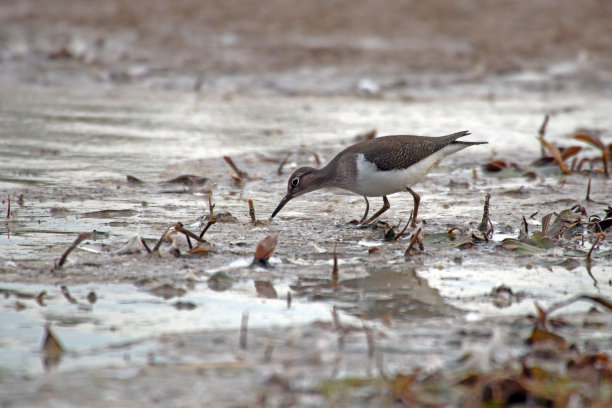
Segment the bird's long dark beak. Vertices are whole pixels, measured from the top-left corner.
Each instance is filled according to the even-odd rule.
[[[270,218],[273,218],[293,197],[294,196],[287,194],[281,201],[276,208],[272,214]]]

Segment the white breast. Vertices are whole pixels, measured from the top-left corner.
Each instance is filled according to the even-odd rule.
[[[437,164],[446,156],[466,147],[466,145],[456,144],[451,144],[409,167],[405,169],[383,171],[379,170],[375,164],[366,160],[363,154],[357,155],[357,178],[356,183],[348,188],[351,191],[358,194],[368,196],[380,196],[389,195],[397,192],[406,191],[406,187],[411,187],[427,175],[431,168]]]

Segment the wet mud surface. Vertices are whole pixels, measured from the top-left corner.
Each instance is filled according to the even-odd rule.
[[[610,240],[593,232],[592,215],[605,219],[610,196],[597,149],[584,143],[578,157],[594,158],[581,170],[565,176],[555,163],[544,166],[532,164],[541,154],[536,134],[544,113],[552,112],[547,138],[560,147],[581,144],[573,136],[580,127],[609,128],[606,99],[589,94],[590,109],[580,109],[580,99],[510,98],[494,101],[472,98],[412,102],[305,98],[205,99],[168,92],[166,101],[150,104],[138,93],[100,93],[88,101],[77,91],[48,104],[36,89],[21,93],[16,103],[3,103],[5,116],[21,115],[32,129],[46,130],[20,138],[21,125],[7,125],[3,177],[7,198],[3,200],[2,271],[4,330],[6,399],[38,406],[53,398],[78,404],[108,391],[110,400],[123,401],[134,388],[143,392],[150,403],[206,401],[249,405],[262,398],[315,406],[323,403],[364,404],[360,391],[379,404],[389,400],[388,386],[380,376],[414,369],[435,370],[454,364],[467,350],[495,349],[497,353],[520,353],[532,324],[534,301],[547,306],[580,293],[610,298]],[[337,190],[318,191],[293,200],[271,221],[269,216],[285,193],[287,178],[297,166],[321,163],[377,125],[397,129],[406,115],[429,124],[432,105],[441,122],[427,134],[442,134],[447,111],[480,113],[471,117],[472,139],[490,142],[446,158],[415,190],[422,196],[418,227],[391,241],[391,230],[398,234],[409,219],[413,198],[408,194],[390,195],[391,209],[372,228],[353,225],[365,209],[363,198]],[[590,302],[579,302],[565,311],[577,314],[564,335],[581,347],[609,351],[609,314],[599,315],[600,322],[586,328],[581,322]],[[48,322],[65,350],[58,366],[45,375],[46,353],[39,351],[43,330]],[[218,128],[204,124],[212,112],[225,112],[229,134],[244,143],[236,147],[214,149]],[[266,267],[251,265],[258,242],[273,234],[279,239]],[[203,381],[210,387],[244,386],[244,396],[221,392],[206,396],[184,382]],[[178,222],[197,236],[214,217],[200,244],[171,229],[156,253],[150,254],[164,232]],[[547,229],[568,228],[548,241],[534,241],[546,215],[551,213]],[[489,215],[493,228],[485,238],[479,229],[486,194],[490,194]],[[275,125],[257,130],[255,123],[276,105]],[[80,233],[92,232],[58,267],[58,261]],[[240,347],[240,325],[248,313],[248,344]],[[495,161],[516,164],[496,173],[485,166]],[[98,384],[95,389],[75,395],[81,381]],[[148,134],[147,114],[155,117],[157,133]],[[418,229],[423,249],[410,244]],[[230,155],[237,169],[232,169],[220,155]],[[530,239],[517,242],[525,228],[524,216]],[[471,364],[496,365],[486,357]],[[255,223],[249,213],[249,200],[253,200]],[[333,275],[334,251],[337,257],[337,279]],[[340,391],[325,389],[333,379]],[[301,122],[301,135],[289,125]],[[169,132],[175,122],[183,129]],[[350,122],[352,131],[341,131]]]
[[[540,2],[516,7],[515,2],[392,2],[382,11],[377,1],[350,8],[341,2],[289,6],[283,2],[212,2],[205,8],[186,0],[178,2],[107,2],[84,6],[81,2],[3,2],[0,8],[0,311],[0,403],[7,406],[342,406],[478,406],[487,401],[536,401],[541,404],[604,406],[612,398],[604,380],[610,377],[612,272],[610,159],[610,60],[609,5],[605,2]],[[356,226],[366,206],[362,197],[338,190],[322,190],[291,200],[273,220],[268,218],[286,192],[287,178],[298,166],[323,166],[341,149],[371,134],[442,135],[466,129],[473,133],[466,140],[487,141],[444,159],[414,190],[422,196],[417,228],[405,228],[413,206],[409,193],[389,196],[391,207],[372,227]],[[382,201],[373,197],[370,211],[375,211]],[[488,217],[482,217],[488,195]]]

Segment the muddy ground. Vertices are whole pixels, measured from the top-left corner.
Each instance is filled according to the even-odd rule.
[[[449,2],[445,1],[366,1],[356,5],[346,1],[313,1],[300,4],[280,0],[243,2],[239,1],[107,1],[94,5],[75,0],[46,1],[8,0],[0,4],[1,75],[5,80],[40,84],[83,85],[92,83],[119,86],[134,84],[148,88],[190,90],[211,93],[251,94],[255,92],[290,94],[323,94],[328,95],[370,93],[394,94],[409,97],[433,91],[449,92],[449,87],[483,85],[494,91],[501,89],[499,79],[526,73],[529,81],[518,80],[515,85],[525,90],[594,89],[610,85],[612,37],[609,29],[612,7],[607,1],[591,0],[581,2],[545,0],[521,4],[511,1],[470,0]]]
[[[612,10],[608,1],[541,1],[528,3],[476,1],[448,2],[306,2],[183,2],[4,1],[0,6],[1,207],[0,274],[2,294],[0,401],[5,406],[371,406],[480,406],[480,402],[509,401],[558,406],[605,406],[612,399],[609,388],[612,321],[605,299],[612,298],[612,261],[609,222],[612,189],[600,156],[610,140],[609,99],[612,81]],[[413,199],[407,193],[390,196],[391,208],[373,227],[355,226],[364,209],[363,198],[331,189],[291,201],[273,221],[268,218],[285,191],[288,175],[300,165],[318,166],[374,128],[379,136],[400,131],[440,135],[465,128],[472,130],[471,139],[490,142],[445,159],[415,190],[422,195],[418,227],[393,240],[409,219]],[[551,158],[542,161],[537,134],[546,113],[551,116],[544,138],[565,151],[568,174]],[[173,230],[150,255],[165,230],[178,222],[198,236],[210,219],[215,218],[198,250],[189,252],[196,242]],[[273,234],[279,239],[267,266],[251,266],[258,242]],[[560,319],[536,311],[581,294],[592,297],[566,308]],[[49,340],[41,347],[45,323],[50,323],[64,349],[55,364]],[[59,267],[60,259],[79,233],[91,232]],[[486,194],[491,224],[480,230]],[[231,169],[222,157],[229,154],[239,169]],[[255,222],[249,214],[248,200],[254,200]],[[117,307],[126,320],[114,320]],[[582,149],[571,156],[569,146]]]

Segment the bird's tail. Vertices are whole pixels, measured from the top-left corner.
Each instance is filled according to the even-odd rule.
[[[464,145],[464,147],[475,145],[483,144],[487,144],[489,142],[483,142],[461,141],[455,140],[451,143],[453,144],[457,144]],[[472,134],[469,131],[465,130],[466,131],[462,131],[455,133],[451,134],[445,137],[456,139]]]

